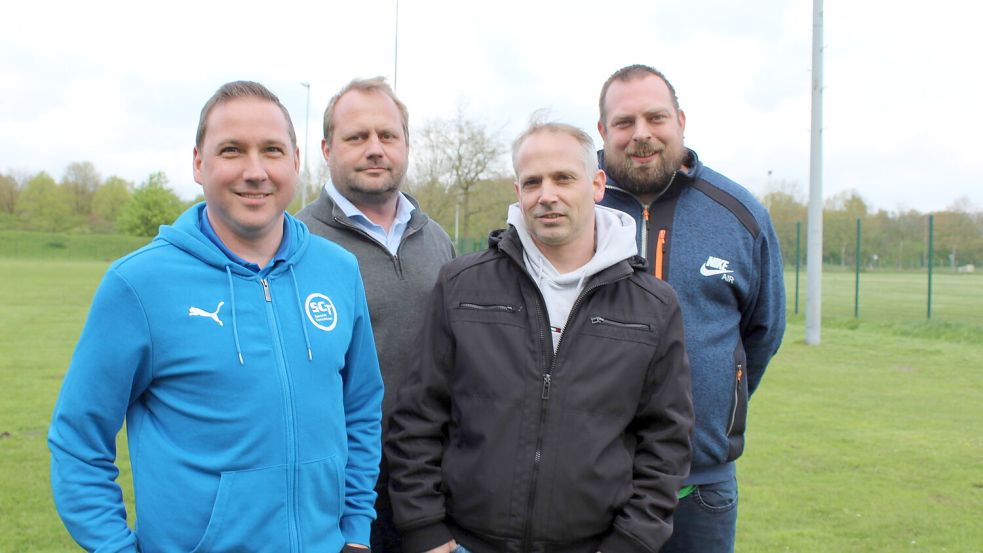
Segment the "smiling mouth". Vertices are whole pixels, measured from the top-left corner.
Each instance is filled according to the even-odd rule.
[[[263,199],[271,195],[271,193],[252,193],[240,192],[236,194],[243,198],[256,200]]]
[[[640,164],[644,164],[654,160],[659,156],[660,152],[654,152],[647,155],[630,154],[631,159],[636,162]]]

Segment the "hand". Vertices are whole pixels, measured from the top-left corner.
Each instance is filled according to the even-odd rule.
[[[424,552],[425,553],[451,553],[458,548],[456,541],[452,539],[452,540],[442,545]]]

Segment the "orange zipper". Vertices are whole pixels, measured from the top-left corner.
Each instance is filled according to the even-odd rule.
[[[666,230],[662,228],[659,232],[657,242],[655,248],[655,253],[654,276],[664,281],[663,274],[663,267],[664,247],[666,239]]]

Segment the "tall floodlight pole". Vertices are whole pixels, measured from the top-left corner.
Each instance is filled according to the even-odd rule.
[[[398,32],[399,24],[398,26],[399,18],[399,0],[396,0],[395,5],[395,22],[394,45],[394,59],[393,82],[393,90],[395,91],[397,87],[398,65]]]
[[[304,154],[304,171],[301,194],[301,208],[306,207],[307,203],[307,194],[310,182],[310,175],[308,163],[309,129],[310,86],[310,82],[302,82],[301,85],[305,87],[307,92],[305,116]]]
[[[823,47],[823,0],[813,0],[812,83],[812,106],[810,162],[810,196],[808,210],[807,255],[807,294],[805,340],[806,344],[815,345],[820,344],[821,324],[821,309],[822,295],[821,291],[823,238],[822,187],[822,129]]]

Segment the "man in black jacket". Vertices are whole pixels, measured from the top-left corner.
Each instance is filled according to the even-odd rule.
[[[676,296],[669,286],[645,273],[642,260],[636,256],[634,220],[623,213],[594,205],[604,194],[605,175],[598,168],[591,138],[580,129],[559,123],[539,123],[527,130],[512,144],[518,203],[509,207],[509,229],[491,234],[489,250],[457,259],[442,268],[431,300],[409,386],[400,390],[385,447],[391,470],[390,494],[405,553],[429,551],[449,553],[460,547],[478,553],[505,551],[575,553],[614,552],[657,552],[671,533],[676,497],[690,460],[690,434],[693,424],[688,363],[684,347],[682,320]]]

